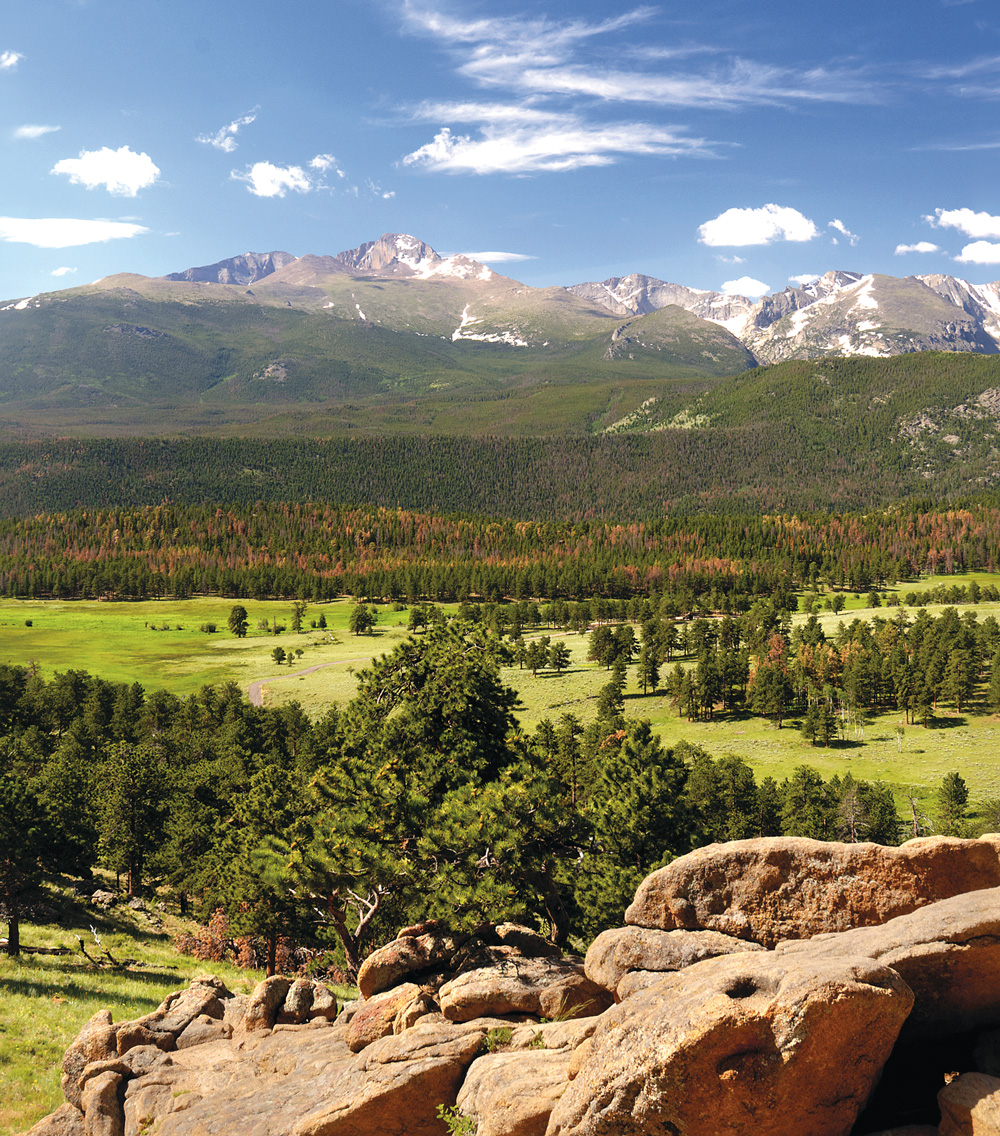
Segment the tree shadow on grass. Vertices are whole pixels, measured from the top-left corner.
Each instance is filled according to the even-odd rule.
[[[967,726],[969,720],[963,715],[940,717],[932,714],[927,720],[926,729],[943,730]]]

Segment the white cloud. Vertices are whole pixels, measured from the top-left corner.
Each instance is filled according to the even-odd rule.
[[[246,182],[249,192],[259,197],[284,197],[287,191],[305,193],[314,188],[311,179],[300,166],[281,167],[266,161],[261,161],[254,164],[245,172],[231,171],[232,178]]]
[[[793,208],[767,204],[760,208],[732,208],[699,226],[699,241],[710,246],[740,246],[768,244],[781,240],[801,242],[815,238],[818,234],[815,223]]]
[[[980,240],[965,246],[960,255],[953,259],[960,263],[988,265],[993,264],[1000,264],[1000,243],[992,243],[984,240]]]
[[[672,72],[648,68],[632,70],[601,66],[602,57],[620,61],[624,52],[616,34],[651,20],[657,14],[654,7],[642,6],[601,21],[503,17],[461,20],[407,1],[404,5],[405,20],[415,32],[436,38],[457,55],[459,72],[482,86],[504,86],[536,94],[572,94],[601,99],[667,105],[732,107],[795,101],[872,102],[877,96],[872,84],[860,73],[820,68],[797,71],[763,65],[735,57],[714,68]],[[692,55],[716,53],[715,49],[693,44],[664,53],[632,51],[633,56],[648,64],[667,63]],[[625,47],[632,49],[637,36],[633,34]]]
[[[111,195],[135,197],[139,191],[154,184],[161,172],[146,153],[136,153],[126,145],[115,151],[107,147],[94,151],[82,151],[77,159],[64,159],[56,163],[51,173],[68,175],[72,183],[83,185],[90,189],[104,187]]]
[[[453,134],[446,126],[428,143],[404,157],[401,163],[441,172],[487,174],[570,170],[590,166],[609,166],[624,154],[688,155],[707,152],[707,144],[701,139],[684,138],[677,130],[657,127],[642,123],[617,123],[590,125],[571,115],[552,116],[534,126],[483,123],[479,137]]]
[[[803,287],[816,281],[820,278],[820,274],[812,273],[810,274],[803,274],[789,277],[789,282],[799,287]]]
[[[396,191],[385,191],[381,193],[382,199],[387,200],[393,199],[396,195]]]
[[[497,251],[485,251],[481,252],[468,252],[457,254],[482,263],[517,262],[528,261],[537,259],[534,255]]]
[[[346,176],[343,170],[340,169],[334,156],[330,154],[318,154],[309,163],[310,168],[323,172],[327,172],[333,170],[341,179]]]
[[[991,215],[985,212],[976,212],[968,208],[949,210],[937,208],[933,216],[925,216],[923,219],[935,227],[949,227],[957,229],[972,238],[1000,238],[1000,216]]]
[[[745,276],[740,278],[724,282],[721,291],[728,295],[740,295],[752,298],[758,298],[770,292],[770,286],[752,277]]]
[[[15,129],[14,134],[14,139],[36,139],[45,135],[59,131],[62,127],[49,125],[40,125],[26,124]]]
[[[745,263],[745,258],[736,255],[728,256],[717,254],[715,259],[722,263],[736,265]]]
[[[860,239],[858,236],[847,229],[843,222],[837,219],[828,222],[828,227],[834,229],[839,232],[847,238],[851,247],[855,247]]]
[[[251,124],[255,121],[259,107],[255,107],[251,111],[227,124],[213,134],[204,134],[196,136],[196,141],[209,145],[226,153],[233,153],[237,147],[236,136],[241,128]]]
[[[893,255],[904,255],[910,253],[932,253],[940,251],[938,246],[932,243],[923,241],[912,244],[901,244],[896,247]]]
[[[23,54],[11,50],[7,50],[0,53],[0,71],[5,70],[10,70],[16,67],[19,62],[24,58]]]
[[[64,266],[56,269],[52,270],[51,275],[54,277],[63,277],[67,275],[76,273],[78,268]]]
[[[114,239],[130,238],[148,232],[147,228],[134,223],[64,218],[48,218],[32,219],[0,217],[0,241],[29,244],[42,248],[64,248],[103,242]]]

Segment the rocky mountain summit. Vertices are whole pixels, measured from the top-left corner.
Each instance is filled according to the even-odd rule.
[[[249,996],[231,994],[218,979],[203,975],[142,1019],[115,1025],[106,1011],[94,1015],[63,1061],[65,1105],[33,1128],[30,1136],[197,1136],[244,1131],[255,1136],[445,1136],[446,1131],[495,1136],[978,1136],[1000,1132],[1000,837],[978,839],[924,838],[893,848],[778,838],[709,846],[660,869],[642,882],[623,927],[602,933],[582,960],[563,955],[533,931],[507,923],[456,935],[437,922],[409,927],[366,960],[359,975],[360,999],[336,1012],[329,990],[307,979],[268,978]]]
[[[835,355],[882,357],[923,350],[972,351],[991,355],[1000,351],[1000,282],[977,286],[944,274],[901,278],[833,270],[807,284],[765,296],[755,303],[747,297],[693,289],[638,275],[570,286],[569,291],[604,307],[615,315],[640,315],[674,304],[732,331],[762,364]]]

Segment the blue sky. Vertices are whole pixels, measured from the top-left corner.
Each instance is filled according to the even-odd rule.
[[[8,7],[0,24],[0,299],[86,283],[119,270],[158,275],[245,252],[337,253],[388,231],[412,233],[443,253],[467,252],[532,285],[570,284],[638,271],[688,286],[760,294],[834,268],[888,274],[946,272],[980,283],[1000,278],[1000,11],[996,0],[843,0],[835,5],[725,0],[612,7],[587,0],[490,0],[287,0],[282,4],[241,0],[35,0]]]

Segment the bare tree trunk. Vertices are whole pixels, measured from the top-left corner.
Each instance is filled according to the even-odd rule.
[[[19,916],[15,910],[11,909],[8,918],[8,939],[6,953],[10,958],[19,957],[20,953],[19,922]]]

